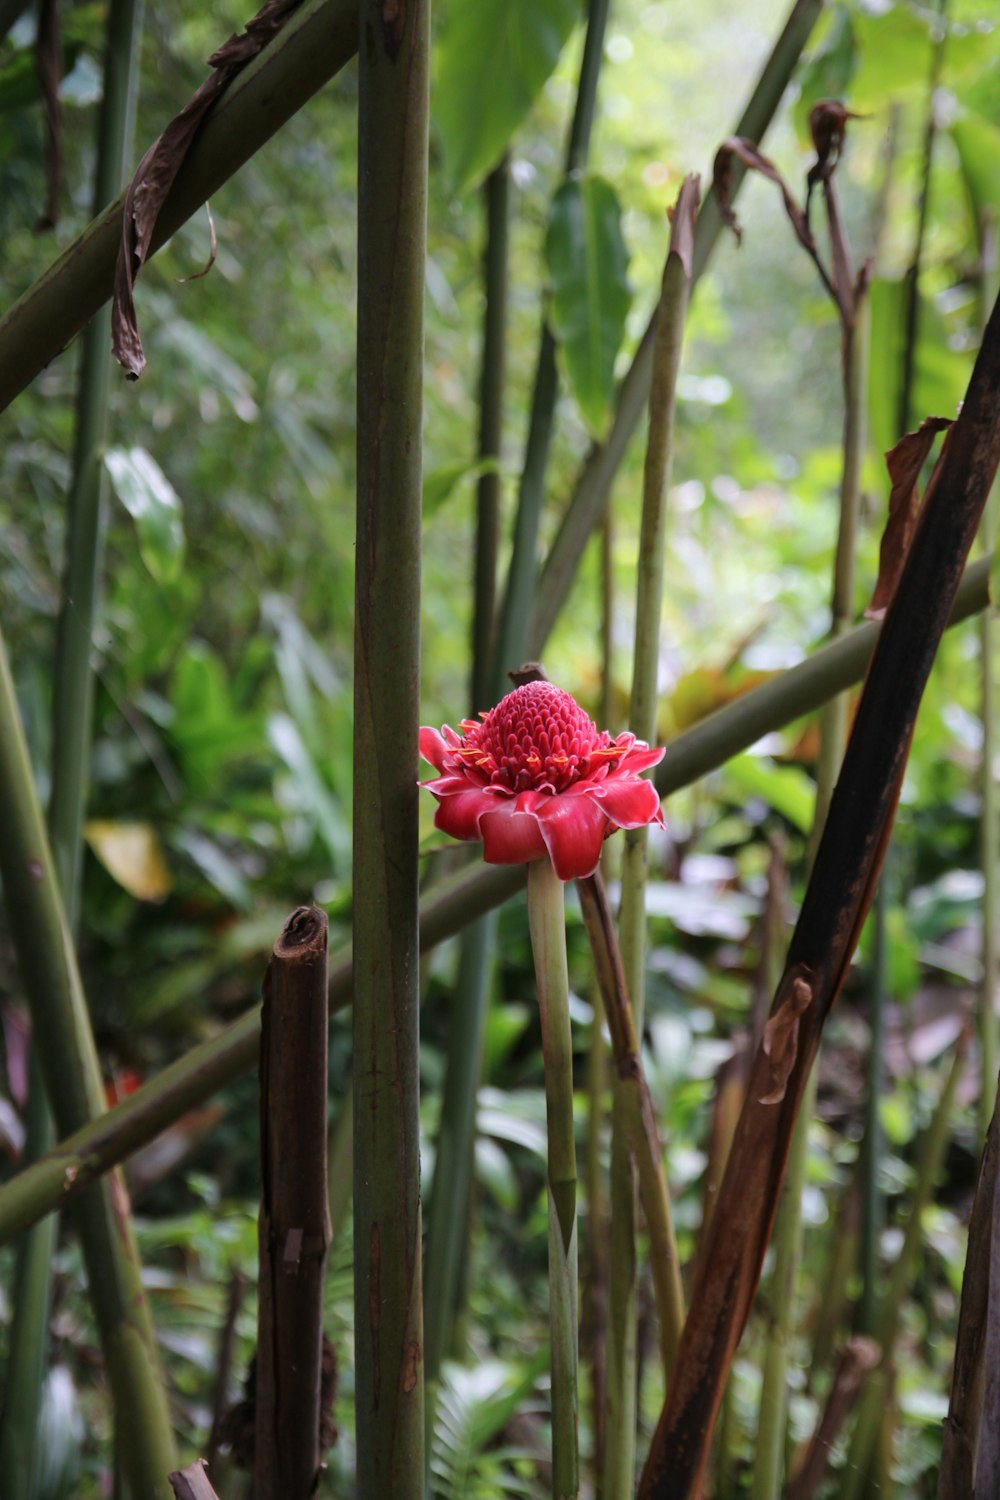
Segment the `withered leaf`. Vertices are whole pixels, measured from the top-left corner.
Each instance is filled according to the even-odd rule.
[[[847,109],[841,102],[831,99],[825,99],[817,102],[810,111],[809,127],[817,159],[809,174],[809,186],[829,176],[837,165],[846,136],[847,121],[863,117]]]
[[[60,20],[60,0],[41,0],[38,16],[35,49],[35,63],[39,81],[46,123],[46,203],[36,226],[39,233],[54,228],[59,219],[62,176],[62,121],[59,94],[63,63],[63,55]]]
[[[742,137],[730,137],[722,143],[716,155],[713,170],[713,188],[724,221],[741,242],[742,232],[731,206],[734,157],[749,170],[757,171],[778,185],[782,195],[786,212],[798,237],[811,254],[815,254],[815,246],[807,227],[804,216],[782,176],[771,160],[761,153],[754,142]]]
[[[690,280],[692,272],[692,259],[694,238],[700,194],[700,175],[688,173],[683,182],[675,204],[667,210],[671,226],[671,233],[669,254],[677,255],[681,262],[686,279]]]
[[[208,111],[233,80],[271,41],[303,0],[269,0],[247,24],[243,33],[234,35],[207,60],[214,71],[144,155],[127,190],[123,216],[122,237],[115,273],[112,311],[112,342],[114,355],[131,380],[138,379],[146,363],[134,306],[134,283],[147,258],[159,215],[179,170]]]
[[[797,1057],[800,1019],[813,998],[813,987],[804,977],[796,976],[791,983],[789,993],[765,1025],[761,1049],[770,1061],[772,1087],[767,1094],[758,1099],[760,1104],[776,1104],[784,1100],[787,1084]]]
[[[948,429],[952,424],[952,418],[930,417],[923,420],[916,431],[905,434],[885,456],[891,485],[887,519],[880,546],[879,572],[871,603],[864,613],[867,619],[882,620],[895,591],[916,528],[920,505],[918,484],[920,473],[938,432]],[[947,437],[938,459],[939,465],[947,443]]]

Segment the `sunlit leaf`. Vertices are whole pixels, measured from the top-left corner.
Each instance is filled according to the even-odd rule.
[[[1000,211],[1000,129],[990,121],[977,114],[967,114],[951,126],[951,135],[957,150],[961,171],[969,196],[977,239],[981,234],[984,214],[991,212],[995,223]]]
[[[184,542],[181,502],[166,476],[149,453],[141,447],[109,449],[105,455],[105,463],[115,492],[135,521],[143,563],[157,582],[166,583],[177,577],[183,560]]]
[[[425,474],[423,486],[423,513],[425,519],[429,519],[449,500],[464,481],[478,479],[482,474],[499,471],[499,463],[494,459],[457,460]]]
[[[497,163],[554,69],[580,11],[578,0],[478,0],[473,4],[452,4],[437,47],[435,87],[432,92],[434,119],[443,140],[449,177],[456,192],[472,185]]]
[[[117,883],[138,900],[149,902],[162,902],[170,892],[172,881],[157,831],[151,824],[139,821],[91,820],[85,826],[86,841],[101,863]]]
[[[597,432],[603,427],[614,389],[614,363],[623,338],[632,293],[628,279],[628,253],[621,230],[621,212],[613,187],[598,176],[573,177],[561,186],[553,202],[545,256],[552,287],[550,318],[552,331],[559,344],[570,386],[589,426]]]
[[[726,763],[726,773],[744,795],[762,798],[776,811],[805,834],[809,833],[813,823],[815,799],[815,785],[807,773],[799,767],[775,765],[765,758],[748,754],[738,755]]]
[[[871,333],[868,388],[870,425],[873,444],[883,453],[894,447],[899,437],[899,402],[905,328],[905,282],[876,279],[871,286]],[[920,298],[910,416],[914,423],[929,415],[953,417],[964,395],[971,369],[971,356],[949,347],[947,324],[933,302]]]

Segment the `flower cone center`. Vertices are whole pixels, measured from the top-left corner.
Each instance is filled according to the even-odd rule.
[[[571,695],[547,682],[531,682],[511,691],[480,721],[463,721],[464,742],[456,754],[489,783],[515,791],[548,789],[558,794],[602,765],[612,765],[622,753],[575,702]]]

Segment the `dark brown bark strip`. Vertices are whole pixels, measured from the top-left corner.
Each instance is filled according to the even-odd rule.
[[[260,1269],[256,1387],[255,1500],[307,1500],[317,1486],[320,1458],[323,1278],[330,1233],[327,1190],[327,917],[318,908],[298,908],[289,918],[275,946],[265,981],[261,1041],[261,1119],[262,1187],[259,1230]]]
[[[781,1067],[762,1046],[755,1061],[748,1092],[690,1300],[691,1307],[671,1382],[640,1486],[640,1500],[681,1500],[698,1492],[727,1375],[755,1293],[775,1211],[796,1113],[827,1015],[838,994],[871,899],[891,825],[920,701],[1000,457],[1000,310],[995,307],[947,453],[928,494],[905,567],[876,646],[841,773],[772,1009],[772,1040],[777,1017],[785,1018]]]
[[[994,1213],[1000,1158],[1000,1091],[997,1099],[981,1157],[970,1222],[948,1416],[944,1422],[942,1451],[937,1500],[967,1500],[974,1494],[973,1481],[982,1405],[983,1358],[987,1334],[989,1306],[996,1294],[991,1284],[992,1243],[996,1232]]]

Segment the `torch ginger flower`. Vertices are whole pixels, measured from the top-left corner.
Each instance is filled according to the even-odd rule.
[[[604,838],[616,829],[664,822],[655,786],[639,774],[662,760],[664,749],[649,747],[629,732],[612,739],[607,731],[600,731],[570,695],[547,681],[532,681],[514,689],[478,721],[463,720],[461,737],[446,725],[441,733],[427,726],[420,731],[420,754],[441,774],[423,784],[439,800],[434,825],[456,839],[483,841],[485,861],[496,864],[526,863],[549,856],[560,881],[591,876],[597,867]]]

